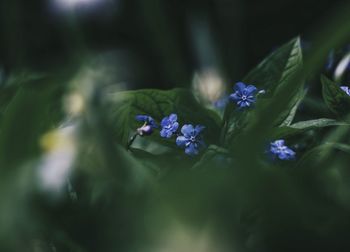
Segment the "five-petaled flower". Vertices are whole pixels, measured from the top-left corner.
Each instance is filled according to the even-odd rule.
[[[341,86],[340,88],[349,96],[350,96],[350,88],[347,86]]]
[[[256,97],[257,89],[255,86],[251,85],[247,85],[242,82],[239,82],[235,84],[234,91],[235,92],[230,95],[230,99],[236,103],[240,108],[250,107],[251,105],[252,104],[256,102]]]
[[[180,147],[185,149],[185,153],[192,156],[198,154],[200,149],[205,146],[204,142],[202,139],[201,134],[202,130],[206,127],[199,125],[193,127],[193,125],[189,124],[185,124],[181,129],[182,136],[178,136],[176,140],[176,144]]]
[[[291,149],[285,145],[285,141],[282,139],[281,139],[270,143],[270,152],[274,155],[272,156],[277,157],[282,160],[291,160],[295,158],[296,153]]]
[[[154,128],[158,128],[158,127],[155,121],[151,116],[145,115],[137,115],[135,118],[136,120],[144,123],[141,127],[137,129],[137,133],[141,136],[146,135],[150,135],[153,131]]]
[[[164,117],[161,122],[161,126],[162,128],[160,132],[160,136],[166,138],[170,138],[177,130],[179,126],[179,124],[177,121],[177,115],[175,114],[171,114],[167,117]]]

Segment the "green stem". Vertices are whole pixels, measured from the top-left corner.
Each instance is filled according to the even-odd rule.
[[[126,147],[128,151],[129,149],[130,151],[130,148],[136,138],[136,137],[140,134],[136,132],[135,134],[134,132],[134,135],[130,137],[129,141],[128,142]]]

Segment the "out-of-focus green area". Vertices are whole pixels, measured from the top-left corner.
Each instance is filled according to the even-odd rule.
[[[0,4],[1,19],[0,62],[0,251],[71,252],[100,251],[150,252],[303,251],[347,251],[350,247],[348,236],[350,225],[349,120],[350,98],[339,86],[349,85],[349,52],[347,48],[350,38],[349,5],[335,1],[183,1],[67,0],[35,1],[3,0]],[[135,135],[142,124],[134,119],[137,114],[151,115],[159,125],[162,118],[176,112],[180,124],[204,125],[205,148],[196,156],[189,156],[170,139],[160,138],[158,128],[149,136]],[[231,92],[236,81],[244,81],[264,90],[253,108],[239,111],[232,102],[219,107],[216,103]],[[296,160],[271,160],[267,152],[269,143],[282,137],[296,152]]]

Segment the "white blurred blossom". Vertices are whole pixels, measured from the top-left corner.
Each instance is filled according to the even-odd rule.
[[[334,73],[334,79],[337,80],[341,80],[341,79],[344,74],[348,69],[348,67],[350,63],[350,53],[348,53],[348,54],[344,56],[337,66]]]
[[[201,101],[212,104],[218,100],[225,94],[226,88],[224,84],[223,80],[219,74],[215,69],[207,69],[207,70],[197,73],[195,73],[193,80],[193,88],[194,92]]]
[[[41,144],[44,150],[44,154],[40,162],[38,171],[39,185],[43,190],[56,195],[59,195],[65,187],[71,173],[77,153],[77,125],[71,125],[65,127],[59,128],[43,136],[41,140]]]
[[[119,0],[50,0],[50,5],[51,11],[57,14],[65,16],[66,15],[73,15],[77,17],[81,16],[92,15],[98,15],[102,18],[110,17],[114,15],[108,15],[115,13],[119,8]]]
[[[80,5],[89,5],[98,3],[106,0],[54,0],[54,2],[57,6],[62,8],[65,9],[71,9],[76,7]]]
[[[218,239],[218,234],[215,234],[212,229],[208,227],[198,230],[192,228],[188,226],[178,223],[174,223],[159,235],[155,246],[145,251],[160,252],[214,252],[223,252],[234,251],[236,250],[228,249],[227,245],[220,239]]]

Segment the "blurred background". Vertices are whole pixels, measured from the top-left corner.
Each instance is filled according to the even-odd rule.
[[[128,83],[130,88],[149,87],[166,88],[189,85],[195,72],[201,72],[214,69],[214,74],[218,72],[228,82],[238,81],[250,69],[266,55],[285,42],[299,34],[304,35],[306,48],[309,44],[307,40],[309,32],[321,29],[321,26],[341,0],[309,0],[305,1],[287,0],[188,0],[184,1],[162,0],[37,0],[30,1],[11,0],[2,0],[0,7],[1,14],[0,37],[0,63],[6,73],[12,69],[21,67],[44,71],[66,65],[86,54],[94,54],[94,62],[104,65],[114,72],[118,81]]]
[[[121,100],[113,100],[114,91],[148,88],[169,89],[176,87],[192,88],[205,105],[214,104],[223,98],[230,88],[270,53],[293,38],[301,34],[301,45],[306,55],[313,44],[314,35],[322,32],[330,17],[336,18],[345,1],[335,0],[87,0],[0,0],[0,251],[70,252],[97,251],[163,252],[290,251],[339,251],[342,245],[350,246],[348,239],[350,195],[348,166],[350,147],[346,145],[349,134],[347,130],[310,131],[290,143],[302,153],[329,140],[344,140],[336,163],[329,150],[323,152],[325,166],[336,168],[319,172],[317,163],[319,152],[301,165],[312,169],[287,170],[284,165],[252,159],[249,152],[242,159],[253,163],[234,163],[236,157],[219,147],[208,149],[217,160],[207,163],[205,159],[199,166],[214,168],[208,173],[200,171],[188,172],[200,158],[185,158],[184,154],[159,145],[135,141],[134,150],[127,150],[117,141],[114,133],[122,130],[117,123],[108,120],[112,109],[122,120],[133,115]],[[296,121],[327,117],[339,119],[328,110],[322,99],[319,76],[309,75],[306,83],[309,93],[299,108]],[[329,77],[347,83],[349,75],[349,48],[346,44],[332,52],[326,47],[318,59],[329,58],[317,63]],[[195,102],[189,103],[199,116],[208,117]],[[133,120],[123,128],[135,130],[140,126]],[[215,115],[221,117],[223,113],[222,105]],[[194,97],[185,96],[184,103]],[[346,39],[334,39],[335,44]],[[321,37],[322,42],[327,42],[329,38]],[[345,31],[335,29],[339,35]],[[196,114],[189,110],[190,117]],[[230,169],[215,169],[222,166]]]

